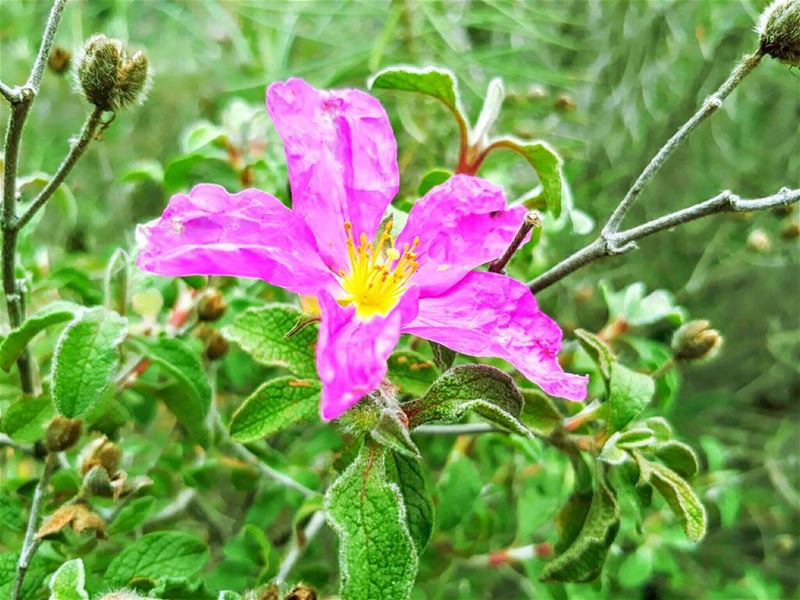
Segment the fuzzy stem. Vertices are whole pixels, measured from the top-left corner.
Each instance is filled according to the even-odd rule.
[[[0,93],[10,104],[14,104],[19,101],[19,94],[17,90],[10,87],[1,81],[0,82]]]
[[[792,204],[800,200],[800,189],[783,188],[775,194],[758,199],[743,199],[730,191],[724,191],[710,199],[692,206],[655,219],[630,229],[598,238],[529,283],[529,287],[534,293],[544,290],[580,268],[603,257],[623,254],[637,248],[635,241],[666,229],[670,229],[679,225],[708,216],[728,212],[737,212],[741,213],[759,211]]]
[[[23,542],[16,568],[16,577],[12,594],[12,600],[20,600],[22,587],[28,567],[40,544],[40,540],[34,539],[38,526],[38,521],[42,500],[51,477],[58,467],[58,459],[55,453],[49,453],[46,459],[43,473],[34,491],[29,517]]]

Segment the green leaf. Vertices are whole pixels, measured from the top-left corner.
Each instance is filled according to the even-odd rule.
[[[532,433],[519,419],[523,403],[522,395],[510,376],[496,368],[485,365],[461,365],[451,369],[437,379],[422,398],[402,405],[408,417],[410,430],[429,422],[440,422],[451,423],[457,421],[469,410],[474,410],[485,419],[513,432],[529,437]]]
[[[204,440],[206,435],[205,422],[211,403],[211,388],[198,353],[184,341],[173,338],[137,338],[131,342],[135,348],[175,380],[176,385],[166,390],[163,399],[169,409],[184,426],[191,435],[200,440]]]
[[[655,448],[655,456],[664,464],[684,478],[690,479],[698,473],[700,469],[699,459],[696,453],[691,447],[686,444],[676,440],[670,440],[659,444]]]
[[[576,582],[582,583],[591,581],[597,578],[601,572],[609,548],[613,542],[619,528],[619,509],[613,492],[603,480],[597,482],[586,518],[578,534],[568,548],[543,568],[541,578],[545,581]]]
[[[637,588],[649,581],[653,573],[653,552],[651,548],[647,546],[641,546],[627,556],[620,565],[617,575],[618,580],[623,587],[628,588]]]
[[[641,425],[653,431],[657,441],[668,441],[672,436],[672,428],[668,421],[664,418],[659,416],[651,417],[641,421]]]
[[[53,358],[51,395],[54,404],[59,413],[70,418],[77,418],[87,415],[96,407],[105,391],[112,382],[119,363],[119,347],[127,333],[127,320],[115,313],[101,308],[92,308],[82,312],[65,328],[60,337]]]
[[[402,454],[411,458],[420,458],[420,454],[418,449],[411,438],[408,427],[402,422],[397,414],[390,410],[383,410],[375,427],[369,432],[373,440],[397,453]]]
[[[143,523],[153,511],[155,507],[155,498],[149,496],[135,499],[122,509],[113,521],[108,525],[107,532],[110,535],[116,535],[128,532],[134,529]]]
[[[418,556],[421,556],[432,534],[435,516],[433,503],[426,482],[421,461],[396,453],[392,452],[387,454],[387,472],[391,480],[395,482],[399,488],[404,502],[406,523],[415,545]]]
[[[130,258],[126,252],[119,247],[112,255],[107,264],[104,274],[104,306],[109,309],[115,311],[121,315],[126,315],[129,298],[130,270]]]
[[[85,575],[83,563],[81,559],[74,559],[63,564],[53,575],[50,580],[49,586],[51,594],[49,600],[90,600],[85,588]]]
[[[443,372],[449,370],[452,366],[456,358],[457,354],[456,352],[445,346],[434,342],[430,342],[430,345],[434,361],[439,370]]]
[[[17,400],[6,409],[0,424],[0,430],[16,441],[22,443],[32,443],[42,438],[45,424],[51,419],[55,412],[49,394],[37,397],[24,397]]]
[[[630,422],[645,408],[652,398],[655,391],[655,383],[651,377],[634,371],[618,363],[612,363],[610,373],[608,407],[608,421],[612,431],[618,431],[622,429]]]
[[[42,557],[41,553],[34,556],[29,566],[22,588],[21,599],[26,600],[32,600],[39,597],[40,586],[44,583],[47,574],[52,571],[53,566],[51,561]],[[13,598],[11,593],[16,579],[16,568],[19,552],[15,551],[0,552],[0,599]]]
[[[640,476],[642,480],[650,483],[662,496],[680,521],[688,539],[695,543],[701,541],[705,535],[707,528],[707,517],[705,508],[689,484],[673,470],[661,464],[649,461],[637,453],[636,457],[640,470]]]
[[[620,432],[616,432],[611,436],[607,440],[598,456],[598,459],[606,463],[614,465],[620,465],[628,459],[628,454],[622,449],[618,447],[618,441],[620,436]]]
[[[435,168],[427,172],[421,179],[417,189],[417,194],[420,198],[433,188],[445,182],[453,175],[449,170],[439,168]]]
[[[643,448],[652,445],[656,440],[654,432],[648,428],[641,426],[636,426],[619,433],[617,444],[620,448],[627,449]]]
[[[299,309],[283,304],[272,304],[267,306],[251,308],[238,315],[234,321],[222,330],[223,335],[229,340],[236,343],[255,360],[265,365],[285,368],[297,377],[316,379],[315,348],[317,337],[317,326],[308,326],[288,338],[286,334],[291,330],[303,315]]]
[[[241,595],[236,592],[228,590],[220,591],[216,599],[217,600],[240,600],[242,599]]]
[[[172,531],[150,533],[123,548],[121,552],[114,557],[106,571],[105,580],[114,585],[128,585],[133,578],[146,578],[159,579],[163,577],[190,577],[202,569],[209,557],[209,552],[204,542],[195,536],[182,532]]]
[[[70,302],[58,301],[49,305],[34,315],[30,317],[19,327],[9,332],[8,336],[0,342],[0,365],[5,371],[9,371],[29,343],[38,333],[51,326],[73,319],[82,308]]]
[[[437,507],[437,522],[440,530],[448,530],[458,525],[466,517],[470,514],[473,505],[478,498],[483,485],[479,471],[473,461],[459,453],[455,453],[445,466],[437,485],[438,502]]]
[[[674,324],[679,324],[685,319],[685,310],[676,304],[671,294],[664,290],[656,290],[645,296],[646,286],[640,282],[635,283],[617,292],[605,281],[600,281],[600,287],[608,306],[610,320],[621,319],[633,326],[645,326],[665,319]]]
[[[603,377],[608,381],[611,376],[611,368],[613,363],[616,362],[616,358],[611,348],[601,339],[595,334],[583,329],[578,329],[574,332],[581,346],[590,356],[598,366]]]
[[[319,420],[320,385],[317,380],[296,379],[290,376],[284,376],[264,383],[249,397],[244,402],[232,416],[229,429],[234,440],[241,442],[249,442],[264,438],[296,424]]]
[[[557,218],[561,213],[562,207],[562,197],[564,193],[564,178],[562,170],[562,160],[558,153],[547,143],[543,141],[525,141],[509,137],[493,140],[490,145],[497,148],[504,148],[514,151],[525,159],[535,171],[541,183],[546,208]]]
[[[122,176],[121,181],[127,182],[151,181],[159,185],[163,185],[164,177],[164,170],[160,161],[152,159],[143,159],[132,163],[130,167]]]
[[[406,522],[404,500],[397,485],[387,480],[385,467],[386,451],[375,445],[365,444],[356,458],[332,485],[326,494],[325,507],[328,520],[340,538],[339,553],[341,580],[341,595],[344,600],[401,600],[409,597],[416,575],[418,564],[418,555]]]
[[[382,70],[369,79],[368,84],[369,89],[382,89],[417,92],[433,97],[440,101],[466,125],[467,120],[463,115],[458,96],[458,85],[454,74],[446,69],[431,67],[421,69],[409,66],[392,66]]]
[[[388,361],[388,379],[397,387],[399,392],[417,397],[422,396],[438,376],[439,372],[434,362],[422,355],[413,351],[401,350],[392,354]]]
[[[0,525],[0,529],[15,531],[23,531],[25,527],[26,521],[25,512],[22,504],[18,498],[5,490],[0,490]]]
[[[524,405],[522,411],[522,418],[525,424],[537,434],[545,436],[549,435],[563,422],[563,416],[553,402],[549,396],[539,390],[525,388],[520,389],[524,399]]]

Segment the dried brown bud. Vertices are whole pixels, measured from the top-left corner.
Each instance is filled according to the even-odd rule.
[[[70,51],[60,46],[54,46],[48,58],[48,67],[54,72],[58,74],[62,74],[68,70],[70,64],[71,56]]]
[[[303,584],[299,584],[292,589],[285,597],[284,600],[317,600],[317,592],[312,588]]]
[[[81,434],[82,422],[77,419],[70,419],[60,416],[56,416],[50,423],[47,429],[45,437],[45,442],[47,449],[51,452],[60,452],[71,448],[78,440]]]
[[[79,534],[91,529],[95,531],[98,538],[105,538],[105,521],[98,515],[92,511],[90,507],[82,503],[64,505],[56,510],[51,516],[46,519],[37,532],[35,537],[38,539],[59,533],[69,526]]]
[[[221,358],[227,353],[229,345],[227,341],[216,328],[202,322],[195,330],[195,334],[204,344],[204,354],[206,358],[213,361]]]
[[[568,112],[575,110],[577,106],[576,101],[570,96],[566,94],[560,94],[554,104],[555,108],[561,111]]]
[[[681,326],[675,333],[672,340],[672,347],[675,360],[686,362],[695,362],[711,360],[717,354],[723,342],[723,336],[716,330],[711,328],[708,320],[693,320]]]
[[[789,240],[797,239],[800,235],[800,221],[791,221],[782,228],[781,233],[781,238],[788,241]]]
[[[115,111],[133,105],[139,104],[143,101],[149,86],[150,77],[147,57],[140,51],[129,58],[124,44],[119,40],[109,38],[102,34],[95,34],[83,46],[77,69],[77,80],[80,89],[88,101],[103,110]]]
[[[756,30],[759,35],[759,51],[782,62],[794,66],[800,66],[800,0],[775,0],[762,12]]]
[[[121,457],[121,451],[120,447],[103,436],[93,441],[85,447],[81,454],[80,460],[81,472],[84,476],[91,470],[96,467],[101,467],[111,479],[118,473]]]
[[[198,302],[197,309],[199,321],[215,321],[222,317],[227,308],[223,294],[218,290],[214,288],[209,288],[203,292]]]

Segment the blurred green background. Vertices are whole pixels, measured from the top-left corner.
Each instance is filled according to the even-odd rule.
[[[562,153],[576,206],[601,224],[658,147],[724,79],[737,58],[757,45],[753,25],[765,2],[758,0],[697,1],[349,2],[71,0],[56,41],[72,54],[91,33],[103,32],[147,51],[156,76],[146,105],[120,115],[68,180],[77,211],[55,205],[26,243],[30,259],[43,251],[54,262],[67,260],[99,278],[103,261],[117,246],[132,248],[134,224],[160,214],[170,188],[137,176],[135,165],[167,164],[186,150],[185,131],[200,119],[219,125],[226,107],[237,98],[261,108],[268,83],[297,75],[320,87],[365,86],[368,76],[384,66],[400,63],[447,66],[459,76],[464,104],[474,118],[490,78],[503,77],[508,95],[497,129],[549,141]],[[567,327],[601,328],[607,318],[596,284],[606,278],[618,289],[635,281],[672,291],[693,317],[710,319],[727,340],[718,360],[685,372],[682,392],[668,411],[682,437],[701,449],[712,472],[702,492],[711,511],[712,532],[697,550],[682,553],[671,578],[660,575],[631,591],[632,597],[796,598],[800,563],[800,432],[800,246],[785,233],[795,215],[767,213],[707,219],[643,241],[639,251],[589,267],[539,295],[541,303]],[[800,72],[767,59],[675,155],[628,216],[631,225],[730,189],[746,197],[760,197],[800,182]],[[437,104],[409,95],[378,93],[392,118],[399,141],[404,194],[411,194],[428,168],[455,166],[458,134],[450,118]],[[29,122],[20,173],[52,172],[88,110],[66,74],[49,71]],[[0,79],[9,84],[20,83],[28,71],[50,3],[6,0],[0,6]],[[489,162],[481,174],[506,184],[511,196],[525,192],[535,182],[526,164]],[[593,238],[564,231],[538,248],[533,270],[554,262]],[[270,126],[264,128],[265,156],[282,161]],[[454,597],[461,597],[459,578],[475,578],[469,572],[449,572]],[[610,563],[613,578],[625,556],[614,556]],[[203,171],[188,176],[198,181],[215,177]]]

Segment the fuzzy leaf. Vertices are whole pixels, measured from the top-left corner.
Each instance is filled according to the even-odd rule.
[[[382,89],[417,92],[433,97],[440,101],[465,122],[458,98],[458,87],[456,79],[452,72],[445,69],[430,67],[422,69],[409,66],[393,66],[382,70],[373,76],[368,82],[368,88],[373,89]]]
[[[611,348],[601,339],[596,335],[584,329],[578,329],[574,332],[581,346],[599,366],[602,375],[607,381],[611,376],[611,365],[616,362],[616,358]]]
[[[373,440],[397,453],[399,453],[411,458],[420,458],[420,454],[418,449],[412,439],[408,428],[394,412],[386,410],[381,413],[377,425],[369,432]]]
[[[443,372],[448,370],[452,367],[458,353],[443,345],[434,342],[430,342],[430,345],[434,361],[439,370]]]
[[[608,421],[612,431],[618,431],[622,429],[629,423],[645,408],[652,398],[655,391],[655,383],[651,377],[634,371],[618,363],[612,363],[610,371],[608,407]]]
[[[401,350],[392,354],[388,361],[388,379],[397,387],[400,394],[406,394],[416,397],[422,396],[438,376],[439,372],[434,362],[422,355],[413,351]]]
[[[83,309],[79,306],[69,302],[58,301],[48,306],[29,318],[19,327],[9,332],[8,336],[0,342],[0,367],[6,371],[10,369],[22,353],[27,345],[38,333],[51,326],[73,319],[76,314]]]
[[[44,427],[54,414],[52,399],[47,395],[35,397],[26,397],[20,398],[10,405],[3,415],[0,425],[0,430],[16,441],[23,443],[31,443],[41,439],[44,432]]]
[[[135,499],[122,509],[113,521],[111,521],[108,527],[108,534],[111,535],[125,533],[132,530],[142,524],[152,512],[155,507],[155,498],[151,497],[144,497]]]
[[[90,600],[85,588],[85,576],[84,567],[81,559],[74,559],[63,564],[51,577],[49,585],[51,594],[49,600]]]
[[[115,585],[128,585],[133,578],[190,577],[202,569],[209,557],[209,552],[204,542],[195,536],[181,532],[173,531],[171,532],[156,532],[145,535],[126,547],[116,555],[107,568],[105,579],[108,583]]]
[[[25,512],[22,504],[18,498],[5,490],[0,490],[0,528],[5,530],[14,531],[23,531],[26,523]]]
[[[473,505],[479,496],[483,483],[476,465],[467,457],[459,453],[452,456],[445,466],[436,487],[438,499],[437,508],[437,522],[440,530],[448,530],[458,525],[471,511]]]
[[[541,183],[545,203],[547,208],[556,218],[560,215],[562,208],[562,197],[564,193],[564,178],[562,170],[562,160],[558,153],[548,143],[541,141],[524,141],[513,138],[503,138],[496,140],[492,140],[492,145],[514,151],[527,161],[535,171]]]
[[[434,382],[426,394],[422,398],[402,405],[409,418],[409,428],[413,429],[422,424],[430,422],[440,422],[451,423],[457,421],[469,410],[474,410],[485,419],[513,432],[530,437],[530,431],[519,419],[523,403],[522,395],[510,376],[496,368],[483,365],[461,365],[451,369]]]
[[[645,427],[633,427],[620,433],[617,444],[620,448],[627,449],[641,448],[649,446],[654,443],[656,439],[653,431]]]
[[[300,378],[316,379],[315,349],[317,337],[317,327],[311,324],[289,337],[285,335],[298,323],[302,315],[300,310],[284,304],[271,304],[261,307],[250,308],[238,315],[233,322],[222,330],[223,335],[229,340],[236,343],[256,361],[265,365],[285,368],[294,375]]]
[[[326,494],[325,507],[328,520],[340,537],[339,554],[341,577],[341,595],[344,600],[401,600],[409,597],[418,567],[418,557],[412,537],[407,526],[404,501],[398,486],[387,479],[385,465],[387,451],[370,444],[365,444],[356,458],[332,485]]]
[[[619,528],[619,509],[614,494],[604,481],[599,481],[593,493],[591,503],[584,522],[578,534],[567,549],[544,567],[540,578],[545,581],[576,582],[588,582],[597,578],[601,571],[609,548],[613,542]]]
[[[553,432],[563,421],[563,416],[550,398],[545,394],[538,390],[523,388],[521,390],[524,400],[524,405],[522,411],[522,418],[526,425],[532,429],[537,434],[546,436]]]
[[[288,376],[274,379],[263,384],[249,397],[244,402],[232,416],[229,428],[232,437],[238,442],[249,442],[266,437],[299,423],[312,422],[319,419],[320,383],[315,380],[298,379]]]
[[[699,459],[696,453],[691,447],[684,443],[674,440],[670,440],[657,445],[655,449],[655,455],[659,460],[683,478],[690,479],[696,475],[700,469]]]
[[[65,328],[60,337],[53,358],[51,395],[54,404],[59,413],[70,418],[77,418],[87,415],[97,406],[103,393],[111,383],[119,363],[119,347],[127,333],[127,320],[115,313],[101,308],[92,308],[82,312]]]
[[[390,479],[398,485],[405,505],[405,514],[407,526],[415,544],[417,555],[421,555],[431,536],[435,517],[433,501],[428,490],[421,461],[396,453],[389,453],[387,457],[387,471],[390,475]]]
[[[186,342],[173,338],[138,338],[132,343],[141,353],[173,378],[177,385],[166,389],[162,397],[166,405],[191,435],[200,440],[204,440],[206,432],[204,425],[210,406],[212,393],[206,374],[199,356]]]

